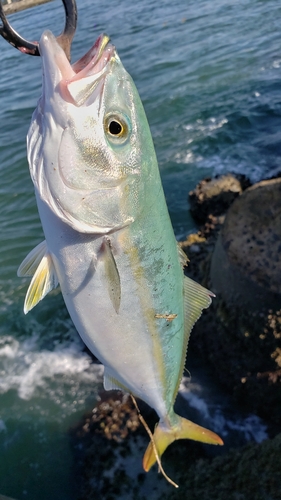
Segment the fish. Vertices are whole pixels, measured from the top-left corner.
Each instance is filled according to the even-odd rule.
[[[210,305],[213,294],[183,274],[187,258],[176,240],[167,207],[151,133],[140,97],[132,79],[125,69],[114,46],[106,34],[100,35],[94,45],[81,59],[71,65],[51,31],[46,30],[42,35],[39,44],[43,76],[42,95],[33,114],[27,138],[28,160],[45,239],[27,255],[17,271],[20,277],[32,276],[25,300],[23,312],[27,313],[53,289],[59,285],[68,311],[77,330],[85,344],[104,366],[104,390],[121,390],[143,400],[155,410],[159,417],[159,422],[144,455],[143,466],[147,472],[173,441],[186,438],[212,444],[223,444],[221,438],[213,432],[177,415],[173,409],[183,372],[190,331],[204,309]]]

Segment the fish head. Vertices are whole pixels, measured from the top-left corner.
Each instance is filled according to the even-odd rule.
[[[71,66],[51,31],[46,31],[41,38],[39,46],[43,67],[43,89],[42,96],[34,113],[28,136],[28,154],[32,179],[42,200],[61,218],[78,231],[92,233],[108,233],[126,226],[135,220],[142,208],[146,182],[151,178],[151,164],[156,162],[154,149],[149,128],[139,95],[132,79],[125,69],[114,46],[110,43],[108,35],[101,35],[91,49],[79,60]]]

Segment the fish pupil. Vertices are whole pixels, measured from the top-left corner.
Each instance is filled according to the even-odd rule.
[[[113,135],[119,135],[122,131],[122,125],[116,121],[112,120],[109,125],[109,132]]]

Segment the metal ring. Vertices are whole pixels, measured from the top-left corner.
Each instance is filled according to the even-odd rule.
[[[30,42],[19,35],[12,27],[9,23],[4,13],[2,4],[0,0],[0,17],[3,23],[0,27],[0,35],[10,44],[22,52],[31,55],[40,56],[39,47],[38,42]],[[66,18],[64,30],[57,38],[58,42],[64,50],[69,60],[70,60],[70,51],[72,40],[74,36],[77,24],[77,8],[75,0],[63,0]]]

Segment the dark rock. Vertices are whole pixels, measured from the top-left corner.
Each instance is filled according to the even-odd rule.
[[[217,241],[212,259],[211,274],[211,281],[215,292],[219,292],[227,303],[260,312],[271,308],[276,310],[281,308],[281,178],[272,180],[260,182],[247,190],[234,202],[228,211],[219,237]]]
[[[137,413],[130,399],[120,393],[103,393],[100,404],[85,420],[83,425],[76,429],[79,436],[79,441],[85,448],[84,458],[81,467],[83,479],[79,500],[86,500],[94,498],[98,500],[132,500],[143,500],[150,498],[157,500],[179,500],[189,498],[193,500],[219,500],[232,499],[279,500],[281,477],[281,434],[260,444],[250,444],[240,449],[210,460],[205,456],[199,443],[183,440],[172,444],[163,459],[163,465],[168,475],[180,485],[177,491],[157,472],[156,466],[147,474],[142,471],[140,458],[147,444],[146,432],[136,422]],[[152,427],[155,420],[153,413],[145,404],[140,411]],[[89,441],[85,447],[85,440]]]
[[[215,458],[211,461],[205,460],[199,460],[183,474],[178,479],[180,486],[178,491],[172,491],[163,499],[176,500],[185,500],[189,498],[193,500],[247,500],[251,499],[258,500],[281,500],[281,433],[272,440],[267,440],[260,444],[250,444],[238,451],[234,451],[224,456]]]
[[[77,500],[118,500],[145,500],[146,498],[161,499],[164,492],[171,491],[172,487],[159,472],[156,465],[146,474],[142,467],[142,458],[149,441],[149,438],[146,431],[139,421],[138,414],[129,396],[116,391],[101,392],[101,400],[95,409],[80,422],[76,428],[71,431],[73,446],[76,450],[75,465],[75,473],[80,476],[80,492]],[[164,455],[162,462],[165,472],[174,480],[181,469],[185,471],[197,460],[206,457],[204,445],[188,440],[182,440],[172,444]],[[141,414],[152,431],[158,419],[157,414],[143,402],[138,401]],[[177,401],[177,410],[183,402]]]
[[[188,275],[215,292],[217,296],[210,307],[196,324],[192,332],[189,348],[198,351],[211,365],[220,382],[230,390],[239,404],[273,423],[280,425],[281,421],[281,302],[277,292],[280,287],[280,254],[279,250],[281,227],[281,194],[280,189],[281,183],[279,179],[258,184],[241,195],[230,208],[223,225],[223,218],[210,215],[207,221],[198,233],[189,236],[182,245],[190,260],[188,271]],[[224,245],[224,256],[219,251],[213,258],[214,248],[222,244],[217,242],[220,232]],[[236,218],[242,205],[244,214]],[[263,247],[266,258],[262,259],[260,251]],[[229,265],[231,272],[227,272],[224,257]],[[249,244],[255,250],[249,253]],[[247,280],[253,285],[250,289]],[[212,281],[210,278],[212,264]]]
[[[195,220],[201,223],[206,221],[207,217],[211,214],[217,216],[225,213],[226,211],[236,198],[241,194],[243,189],[247,184],[246,180],[240,176],[240,178],[231,174],[227,174],[214,179],[208,178],[203,180],[196,186],[195,190],[190,192],[189,195],[190,211]]]
[[[81,477],[80,495],[77,500],[112,500],[116,499],[129,500],[133,498],[142,500],[152,488],[156,494],[166,488],[166,481],[154,471],[150,474],[146,474],[142,467],[142,457],[149,441],[149,437],[139,421],[138,414],[129,395],[125,395],[119,391],[102,391],[100,395],[100,401],[90,414],[85,416],[84,421],[71,431],[72,439],[77,448],[76,469]],[[152,429],[157,421],[156,413],[142,402],[138,401],[141,413]]]
[[[190,347],[198,352],[211,363],[214,372],[220,382],[231,391],[237,403],[248,411],[257,414],[269,423],[280,425],[281,421],[281,382],[280,359],[279,355],[281,344],[281,311],[260,315],[248,314],[236,308],[230,309],[218,295],[211,307],[202,317],[199,323],[195,326],[191,336]]]

